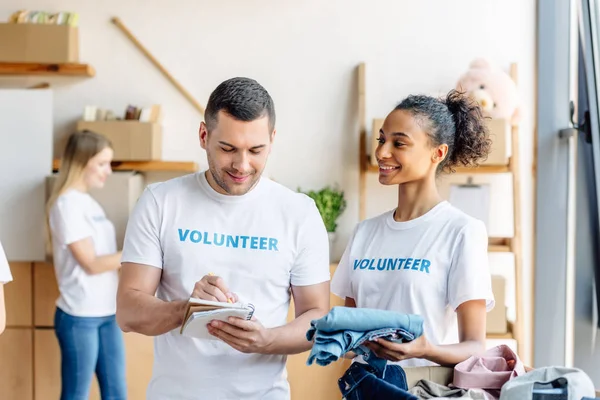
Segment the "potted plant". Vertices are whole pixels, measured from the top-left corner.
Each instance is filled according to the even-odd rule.
[[[333,187],[327,186],[318,191],[312,191],[302,192],[299,188],[299,191],[309,196],[314,200],[322,218],[329,237],[330,253],[336,238],[337,222],[338,219],[345,209],[347,204],[343,191]]]

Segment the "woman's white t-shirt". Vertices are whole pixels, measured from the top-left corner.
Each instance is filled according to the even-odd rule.
[[[87,273],[78,263],[67,245],[89,237],[93,241],[96,257],[117,253],[116,237],[114,225],[106,217],[104,210],[93,197],[88,194],[75,190],[70,190],[59,196],[50,211],[50,224],[53,246],[54,267],[60,293],[56,305],[63,311],[74,316],[89,317],[96,317],[114,315],[116,311],[116,296],[118,284],[118,271],[114,270],[92,275]]]
[[[487,255],[488,237],[484,224],[443,201],[421,217],[405,222],[398,222],[393,219],[394,210],[364,221],[357,226],[337,268],[331,283],[331,291],[342,298],[349,297],[355,299],[357,307],[390,310],[408,314],[418,314],[424,318],[424,333],[429,342],[435,344],[447,344],[458,343],[457,307],[466,301],[478,299],[486,299],[487,311],[492,310],[494,303]],[[435,364],[423,359],[409,359],[398,363],[404,366],[426,366]]]
[[[12,277],[8,261],[1,243],[0,244],[0,284],[2,284],[7,283],[12,281]]]

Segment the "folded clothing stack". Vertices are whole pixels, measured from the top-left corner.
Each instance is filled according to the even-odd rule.
[[[400,343],[411,341],[423,335],[423,318],[418,315],[400,313],[391,311],[365,308],[334,307],[329,313],[319,320],[313,320],[306,336],[309,341],[315,340],[312,349],[307,361],[307,366],[315,362],[320,366],[325,366],[337,360],[349,351],[353,351],[358,355],[362,355],[365,361],[372,365],[381,364],[385,365],[386,361],[375,356],[363,343],[380,338]]]

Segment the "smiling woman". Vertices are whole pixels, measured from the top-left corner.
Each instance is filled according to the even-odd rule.
[[[462,165],[475,165],[489,153],[491,144],[479,106],[457,91],[451,91],[444,99],[422,96],[408,96],[386,117],[379,134],[379,143],[375,152],[379,168],[379,182],[385,185],[398,185],[398,203],[396,208],[376,217],[361,222],[354,232],[332,280],[332,291],[345,300],[347,306],[380,309],[423,316],[424,334],[411,342],[400,344],[384,341],[371,342],[367,346],[381,357],[404,366],[441,365],[454,365],[483,350],[485,341],[486,314],[494,305],[487,255],[488,238],[484,223],[469,216],[442,200],[437,190],[436,177],[440,171]]]

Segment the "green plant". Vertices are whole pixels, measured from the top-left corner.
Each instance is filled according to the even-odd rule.
[[[347,204],[344,195],[343,191],[328,186],[318,191],[310,191],[304,192],[299,189],[297,190],[312,198],[315,202],[328,232],[335,232],[337,228],[337,220],[345,209]]]

